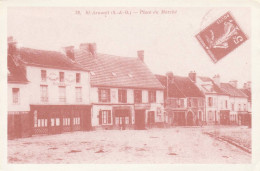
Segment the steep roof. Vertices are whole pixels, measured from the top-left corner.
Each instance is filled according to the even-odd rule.
[[[168,91],[168,95],[169,97],[178,98],[183,98],[186,96],[179,90],[181,89],[178,89],[177,85],[173,83],[169,83],[168,86],[169,84]],[[161,83],[164,87],[167,87],[167,77],[162,75],[156,75],[156,77]]]
[[[204,97],[203,93],[202,93],[196,85],[187,77],[174,76],[173,79],[169,84],[168,91],[169,89],[168,96],[171,97],[179,98],[190,97]],[[156,75],[157,79],[166,87],[167,83],[167,79],[166,76]]]
[[[248,96],[248,100],[251,101],[251,89],[238,89]]]
[[[98,86],[120,87],[139,88],[164,89],[164,88],[144,63],[140,60],[136,58],[115,56],[104,54],[99,54],[92,55],[87,53],[83,50],[76,50],[75,55],[76,61],[86,68],[90,69],[91,73],[91,85]]]
[[[243,97],[247,98],[249,97],[240,90],[232,86],[231,84],[227,83],[221,83],[220,86],[221,89],[229,95],[235,97]]]
[[[23,64],[29,65],[45,67],[54,68],[64,69],[75,70],[82,70],[86,71],[87,69],[74,62],[60,52],[54,51],[40,50],[28,48],[20,48],[19,53],[21,60],[25,63]]]
[[[174,76],[174,82],[180,91],[187,97],[204,97],[203,93],[202,93],[199,89],[190,79],[191,78],[186,77]]]
[[[8,59],[7,63],[8,67],[8,83],[28,83],[28,81],[25,75],[25,73],[21,66],[17,65],[13,59],[14,58],[10,55],[8,55]]]

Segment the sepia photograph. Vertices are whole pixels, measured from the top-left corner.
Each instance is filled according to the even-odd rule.
[[[254,114],[252,107],[253,100],[252,95],[252,45],[253,41],[252,22],[253,9],[247,6],[217,6],[189,7],[165,6],[105,7],[97,6],[10,6],[6,8],[6,54],[0,57],[6,59],[6,114],[6,161],[8,165],[19,164],[252,164],[253,147],[252,129]]]

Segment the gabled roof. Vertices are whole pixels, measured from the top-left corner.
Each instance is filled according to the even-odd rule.
[[[168,95],[169,97],[178,98],[185,98],[185,95],[180,91],[176,85],[177,84],[171,83],[168,84],[169,85],[168,90]],[[167,81],[167,77],[162,75],[156,75],[156,77],[161,83],[164,87],[167,87]],[[167,89],[166,90],[167,92]]]
[[[238,89],[248,96],[248,100],[251,101],[251,89]]]
[[[190,97],[204,97],[203,93],[202,93],[196,85],[187,77],[173,76],[173,80],[172,81],[167,84],[169,84],[168,91],[169,91],[168,94],[169,97],[179,98]],[[156,75],[157,79],[166,87],[167,83],[167,79],[166,76]]]
[[[28,81],[25,75],[25,73],[21,66],[17,66],[17,65],[14,61],[12,56],[10,55],[8,55],[8,62],[7,60],[8,68],[8,83],[20,83],[25,84],[23,83],[28,83]]]
[[[243,97],[247,98],[249,97],[240,90],[232,86],[231,84],[227,83],[221,83],[220,86],[221,89],[230,96],[237,97]]]
[[[165,89],[144,63],[140,60],[136,58],[115,56],[104,54],[99,54],[92,55],[87,53],[83,50],[76,50],[75,53],[75,58],[78,63],[87,68],[91,71],[91,85],[96,86],[120,87],[137,88]]]
[[[81,70],[86,71],[87,69],[74,62],[66,56],[60,52],[54,51],[40,50],[28,48],[20,48],[19,52],[20,58],[23,62],[24,64],[28,65],[44,67],[53,68],[65,69],[72,70]]]
[[[186,77],[174,76],[174,82],[180,91],[187,97],[204,97],[203,93],[202,93],[199,89],[190,79],[191,78]]]

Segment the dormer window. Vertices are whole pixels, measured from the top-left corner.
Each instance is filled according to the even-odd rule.
[[[113,72],[112,73],[113,76],[117,76],[117,74]]]
[[[92,70],[90,73],[93,77],[95,74]]]

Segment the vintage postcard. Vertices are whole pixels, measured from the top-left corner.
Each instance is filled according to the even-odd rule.
[[[187,1],[180,4],[174,2],[132,2],[128,5],[119,1],[112,1],[109,5],[104,1],[96,2],[69,2],[50,5],[43,2],[22,4],[17,2],[13,3],[6,1],[1,8],[2,21],[1,34],[1,123],[1,163],[0,170],[9,170],[48,169],[45,164],[56,164],[49,167],[53,169],[96,169],[105,170],[137,169],[148,170],[159,169],[199,170],[218,169],[255,170],[260,169],[257,135],[259,132],[257,98],[259,79],[259,71],[255,65],[259,64],[259,32],[258,20],[260,8],[257,1],[234,1],[227,3],[223,1],[206,2],[202,1],[196,5]],[[80,166],[67,164],[81,164]]]

